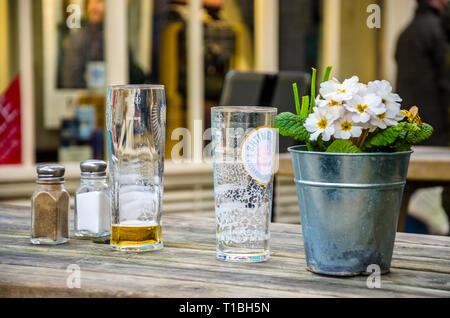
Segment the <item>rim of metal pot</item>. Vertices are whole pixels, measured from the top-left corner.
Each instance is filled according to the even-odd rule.
[[[320,155],[341,156],[392,156],[404,154],[411,154],[415,151],[409,150],[411,151],[395,152],[377,152],[369,153],[371,152],[355,153],[345,153],[325,152],[321,152],[304,150],[300,150],[297,148],[306,148],[308,146],[304,145],[296,145],[298,146],[293,146],[288,148],[288,151],[292,153],[316,154]]]

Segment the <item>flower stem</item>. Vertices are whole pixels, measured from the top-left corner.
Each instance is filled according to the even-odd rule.
[[[364,129],[361,135],[358,139],[356,145],[359,148],[361,148],[364,144],[367,138],[369,133],[369,129]]]

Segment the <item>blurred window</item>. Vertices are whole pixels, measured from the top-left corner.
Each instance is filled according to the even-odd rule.
[[[105,0],[88,0],[82,1],[64,0],[63,11],[61,13],[64,18],[58,24],[58,70],[57,87],[69,89],[105,87],[104,38],[104,30]]]

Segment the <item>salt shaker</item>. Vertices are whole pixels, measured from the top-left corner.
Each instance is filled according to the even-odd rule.
[[[80,163],[81,175],[81,181],[76,191],[75,198],[75,236],[79,238],[95,238],[104,237],[110,235],[110,214],[109,191],[106,178],[106,162],[99,160],[88,160]]]
[[[66,243],[69,239],[69,194],[64,186],[64,179],[65,167],[58,164],[45,164],[37,166],[37,172],[38,176],[37,183],[37,187],[32,197],[31,232],[31,243],[36,244],[44,244],[54,245]]]

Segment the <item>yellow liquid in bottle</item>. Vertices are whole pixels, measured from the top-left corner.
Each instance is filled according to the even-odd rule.
[[[162,240],[161,225],[147,226],[127,226],[113,225],[111,235],[111,244],[117,246],[136,246],[153,244],[160,243]]]

